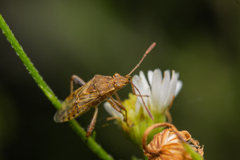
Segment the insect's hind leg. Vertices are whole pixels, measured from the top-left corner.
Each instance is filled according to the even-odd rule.
[[[81,78],[75,75],[72,75],[70,81],[70,94],[74,93],[73,92],[73,80],[77,85],[81,86],[80,87],[84,85],[85,83]]]
[[[91,134],[95,126],[96,121],[98,112],[98,106],[95,106],[95,111],[93,117],[89,126],[87,130],[86,137],[89,137]]]
[[[108,100],[107,98],[107,100],[111,105],[113,108],[124,116],[124,120],[126,123],[128,127],[129,125],[127,121],[127,111],[125,107],[119,102],[110,96]],[[125,116],[122,111],[123,109],[125,112]],[[122,110],[120,110],[121,107]]]

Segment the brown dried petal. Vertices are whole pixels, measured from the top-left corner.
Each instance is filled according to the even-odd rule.
[[[144,146],[144,142],[143,140],[144,155],[148,156],[148,160],[192,160],[191,156],[186,152],[184,148],[179,139],[180,135],[182,137],[182,140],[191,143],[193,148],[202,156],[203,156],[203,148],[200,147],[198,141],[191,138],[191,136],[188,131],[177,131],[177,129],[175,129],[178,133],[179,135],[178,137],[172,130],[173,129],[166,129],[161,132],[155,135],[152,141],[146,146]],[[169,126],[176,128],[172,125],[166,124]],[[157,127],[152,127],[152,129],[156,128]],[[149,131],[150,130],[146,131],[149,132]]]

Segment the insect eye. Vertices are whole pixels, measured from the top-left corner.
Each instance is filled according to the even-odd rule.
[[[114,77],[119,77],[120,76],[117,72],[116,74],[115,72]]]

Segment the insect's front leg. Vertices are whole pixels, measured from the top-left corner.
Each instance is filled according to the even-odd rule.
[[[96,121],[98,112],[98,106],[95,106],[95,111],[93,117],[89,126],[87,130],[86,137],[89,137],[91,134],[95,126]]]
[[[116,91],[115,93],[114,93],[117,100],[117,101],[122,102],[118,94],[117,93]]]
[[[70,94],[74,93],[73,92],[73,80],[77,85],[81,86],[80,87],[84,85],[85,83],[81,78],[75,75],[72,75],[70,81]]]
[[[126,122],[127,126],[129,126],[127,120],[127,111],[125,107],[119,102],[110,96],[108,100],[107,98],[107,100],[115,110],[122,114],[124,117],[124,121]],[[125,116],[122,111],[123,110],[125,111]],[[122,110],[118,109],[121,108]]]

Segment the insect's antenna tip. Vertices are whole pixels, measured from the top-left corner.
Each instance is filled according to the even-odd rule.
[[[150,46],[146,51],[141,60],[140,61],[128,75],[129,77],[135,69],[138,68],[138,67],[146,56],[155,46],[156,44],[156,42],[153,42]]]
[[[146,56],[154,47],[155,47],[156,43],[157,42],[153,42],[150,47],[149,47],[145,53]]]

